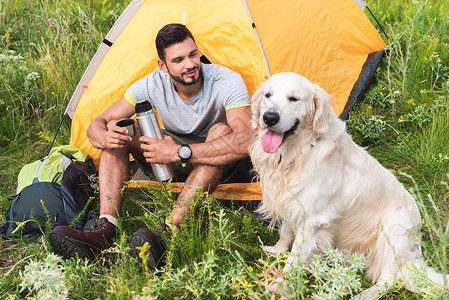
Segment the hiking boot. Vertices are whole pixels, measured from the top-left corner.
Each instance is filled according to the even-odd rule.
[[[148,243],[149,249],[144,253],[147,258],[147,265],[149,270],[153,270],[157,267],[162,267],[165,263],[164,259],[165,257],[166,247],[164,241],[162,237],[162,232],[168,232],[170,235],[170,228],[165,224],[163,224],[162,228],[154,232],[146,228],[141,228],[132,235],[129,242],[130,249],[130,253],[132,257],[138,257],[141,262],[142,260],[139,256],[141,249],[139,248]]]
[[[50,232],[49,239],[50,243],[57,253],[63,256],[64,259],[69,259],[78,255],[79,258],[83,258],[87,257],[89,260],[93,261],[102,250],[109,248],[112,244],[112,239],[116,233],[116,226],[111,223],[105,218],[100,218],[96,224],[92,229],[84,230],[80,230],[65,226],[57,226]]]

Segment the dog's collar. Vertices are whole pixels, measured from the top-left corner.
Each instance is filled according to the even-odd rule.
[[[288,130],[285,133],[284,131],[284,135],[283,138],[285,139],[295,131],[298,127],[300,122],[298,121],[300,120],[296,120],[296,121],[292,127]]]

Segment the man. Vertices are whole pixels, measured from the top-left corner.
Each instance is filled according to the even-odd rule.
[[[129,179],[130,169],[129,154],[131,153],[139,164],[148,167],[151,163],[174,164],[177,174],[186,172],[186,179],[175,206],[163,229],[170,227],[177,231],[188,212],[193,198],[201,191],[213,192],[223,175],[224,170],[228,170],[230,165],[248,156],[248,148],[251,137],[249,97],[244,83],[240,75],[222,66],[216,65],[201,65],[200,54],[191,32],[183,24],[168,24],[161,29],[156,38],[156,46],[159,58],[158,63],[159,69],[134,83],[127,91],[124,97],[112,105],[93,121],[87,131],[87,135],[94,147],[103,150],[100,159],[99,176],[100,198],[100,216],[96,226],[92,229],[83,231],[63,226],[57,227],[50,233],[50,242],[55,249],[66,258],[76,256],[93,258],[102,250],[110,246],[112,238],[116,234],[117,218],[121,210],[122,198],[120,192],[124,182]],[[164,140],[154,139],[137,134],[133,137],[126,136],[127,130],[116,125],[118,120],[131,117],[135,112],[135,103],[146,100],[150,101],[153,107],[157,110],[166,129]],[[131,254],[136,255],[137,248],[148,242],[150,246],[148,253],[149,268],[154,268],[160,262],[165,250],[159,232],[153,232],[146,228],[141,228],[130,239]]]

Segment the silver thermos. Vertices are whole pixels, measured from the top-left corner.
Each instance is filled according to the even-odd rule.
[[[152,138],[164,139],[163,135],[156,116],[149,101],[145,100],[145,101],[138,102],[135,106],[136,114],[139,127],[142,135]],[[152,163],[151,165],[152,169],[157,181],[165,181],[171,179],[175,175],[173,167],[171,164],[160,164]]]

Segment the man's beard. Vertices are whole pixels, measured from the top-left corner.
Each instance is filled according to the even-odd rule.
[[[172,79],[177,82],[181,84],[186,86],[190,86],[195,84],[202,78],[201,65],[199,65],[187,70],[180,75],[182,76],[176,76],[172,75],[169,69],[167,68],[169,74]],[[198,72],[199,76],[196,78],[192,78],[193,80],[189,82],[187,82],[183,79],[183,75],[187,73],[191,72],[194,70],[198,70]]]

